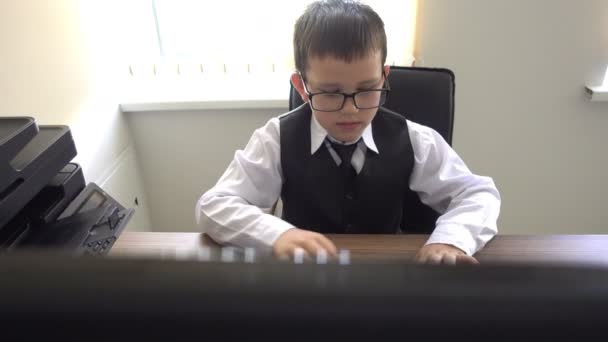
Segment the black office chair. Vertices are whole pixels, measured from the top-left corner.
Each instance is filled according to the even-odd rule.
[[[392,66],[388,78],[391,90],[384,107],[401,114],[409,120],[433,128],[451,145],[452,140],[454,113],[455,75],[451,70],[439,68],[406,67]],[[422,233],[427,234],[432,232],[439,214],[435,211],[421,202],[417,194],[411,190],[405,194],[404,205],[404,213],[407,213],[407,224],[403,221],[401,229],[403,233]],[[292,85],[290,90],[289,105],[290,110],[300,106],[303,102],[300,96]]]

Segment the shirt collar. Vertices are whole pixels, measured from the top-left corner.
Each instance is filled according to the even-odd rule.
[[[322,127],[313,114],[311,116],[310,136],[311,138],[311,155],[315,153],[321,146],[328,135],[326,130]],[[379,152],[377,147],[374,141],[372,131],[372,124],[370,123],[364,130],[361,137],[367,148],[373,151],[378,154]]]

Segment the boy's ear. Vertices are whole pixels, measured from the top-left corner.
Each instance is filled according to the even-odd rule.
[[[390,67],[389,65],[385,65],[384,68],[384,73],[385,77],[388,77],[390,71]]]
[[[295,89],[297,90],[301,97],[304,102],[308,102],[308,97],[304,88],[304,85],[303,80],[300,74],[296,72],[294,72],[291,76],[291,82]]]

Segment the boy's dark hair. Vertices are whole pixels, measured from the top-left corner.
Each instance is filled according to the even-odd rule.
[[[320,57],[331,56],[349,62],[354,59],[364,57],[374,50],[380,50],[382,58],[382,66],[385,62],[387,54],[387,43],[383,20],[371,7],[352,0],[322,0],[310,4],[296,22],[293,39],[295,64],[297,71],[304,74],[308,65],[308,57]]]

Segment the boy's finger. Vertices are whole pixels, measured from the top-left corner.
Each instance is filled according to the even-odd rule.
[[[275,252],[275,256],[278,260],[283,261],[289,261],[293,260],[294,254],[294,250],[298,247],[294,244],[287,244],[280,249],[276,251]]]
[[[457,255],[456,258],[456,263],[459,264],[479,264],[479,262],[473,257],[466,255]]]
[[[437,254],[435,253],[430,256],[427,262],[430,264],[436,265],[440,264],[442,260],[442,256],[441,254]]]
[[[313,239],[309,239],[304,241],[300,244],[300,247],[304,248],[308,254],[311,258],[316,258],[318,250],[324,249],[321,245],[314,240]]]
[[[291,258],[291,250],[286,249],[286,250],[275,253],[275,256],[278,260],[283,261],[289,261]]]
[[[452,254],[444,254],[442,260],[442,264],[451,265],[455,265],[456,263],[456,255]]]
[[[320,235],[316,240],[327,252],[330,256],[335,257],[337,257],[337,249],[334,243],[326,237],[322,235]]]
[[[418,263],[426,263],[428,259],[428,255],[424,254],[425,255],[417,254],[415,258],[415,261]]]

